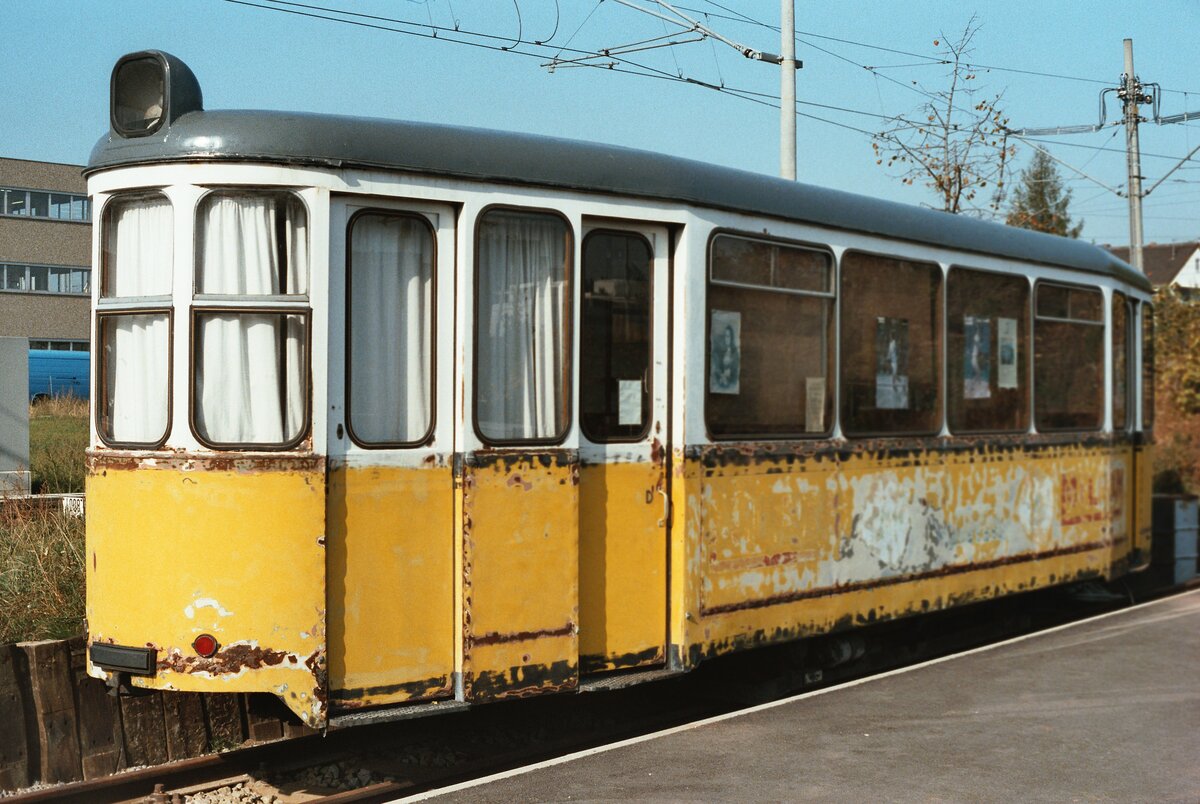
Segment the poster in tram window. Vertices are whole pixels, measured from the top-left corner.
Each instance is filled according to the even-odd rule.
[[[964,316],[964,398],[970,400],[987,399],[991,398],[990,372],[991,324],[989,319],[969,316]]]
[[[876,329],[876,409],[909,409],[908,369],[909,347],[909,322],[905,319],[878,317]]]
[[[736,395],[740,394],[740,312],[713,310],[711,314],[710,353],[710,393]]]
[[[1017,320],[1008,318],[997,318],[998,338],[998,369],[997,386],[1002,389],[1014,389],[1018,387],[1017,344]]]

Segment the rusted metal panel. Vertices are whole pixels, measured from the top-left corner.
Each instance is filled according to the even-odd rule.
[[[578,463],[573,451],[475,453],[465,463],[462,482],[463,606],[464,689],[468,700],[479,701],[527,696],[577,688],[578,680]]]
[[[432,454],[422,467],[338,466],[330,471],[328,504],[330,697],[333,708],[343,710],[452,696],[455,638],[453,485],[452,468]]]
[[[703,480],[689,487],[687,524],[698,586],[696,619],[688,629],[689,651],[721,650],[828,631],[849,624],[886,619],[1086,577],[1102,577],[1124,558],[1125,478],[1130,470],[1127,439],[1098,436],[1083,444],[1060,435],[1035,438],[913,439],[883,451],[869,441],[852,444],[727,445],[693,450],[690,456]]]
[[[326,720],[325,591],[325,461],[317,456],[292,454],[199,456],[176,453],[133,454],[93,450],[89,457],[87,524],[87,615],[93,642],[153,647],[159,659],[153,676],[134,675],[129,683],[145,688],[199,692],[269,692],[281,698],[306,723],[320,727]],[[200,633],[214,636],[220,649],[211,657],[201,657],[190,645]],[[90,673],[103,678],[103,670],[91,665]]]
[[[656,438],[651,462],[613,462],[581,466],[579,492],[580,662],[584,673],[660,664],[665,660],[667,529],[664,520],[666,505],[663,450]]]

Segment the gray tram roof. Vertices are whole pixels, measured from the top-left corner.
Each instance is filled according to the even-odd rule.
[[[150,136],[124,138],[111,131],[93,149],[85,173],[138,164],[209,159],[397,170],[474,180],[521,184],[679,202],[696,206],[763,215],[970,252],[998,255],[1018,260],[1065,267],[1116,278],[1148,292],[1153,288],[1144,276],[1103,249],[1081,241],[710,164],[628,148],[532,135],[425,123],[273,111],[207,110],[183,113]]]

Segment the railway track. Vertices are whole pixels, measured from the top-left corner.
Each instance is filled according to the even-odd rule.
[[[1080,591],[1049,590],[893,623],[870,626],[847,637],[828,637],[740,654],[705,664],[688,675],[601,693],[551,697],[476,708],[437,717],[366,726],[271,743],[155,767],[132,770],[98,780],[41,788],[10,798],[13,804],[151,802],[155,804],[287,804],[389,801],[583,749],[644,734],[803,691],[845,681],[1079,619],[1129,604],[1128,600],[1094,587]]]

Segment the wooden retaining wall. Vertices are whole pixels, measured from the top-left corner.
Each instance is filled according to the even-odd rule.
[[[258,742],[313,733],[298,722],[273,695],[174,693],[151,692],[118,698],[110,696],[103,682],[85,675],[85,641],[81,638],[0,645],[0,790],[22,788],[37,782],[56,782],[98,778],[129,767],[157,764]]]

